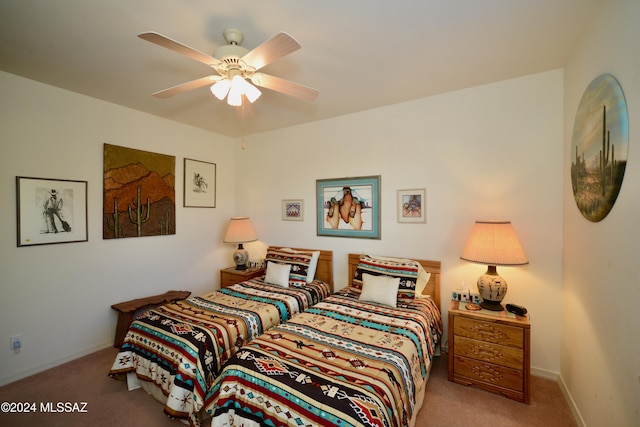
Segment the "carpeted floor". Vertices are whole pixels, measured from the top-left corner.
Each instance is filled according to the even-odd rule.
[[[436,359],[427,387],[425,399],[415,426],[452,427],[465,427],[477,425],[496,427],[578,427],[575,419],[557,382],[539,377],[531,376],[531,404],[523,404],[483,390],[467,387],[448,381],[447,357],[444,355]]]
[[[26,403],[35,405],[36,413],[4,413],[0,413],[0,425],[15,427],[59,427],[90,426],[94,427],[129,426],[184,426],[179,422],[170,420],[163,414],[162,405],[141,390],[128,392],[125,382],[110,379],[107,375],[118,349],[108,348],[77,360],[0,388],[0,402],[20,402],[22,407]],[[577,425],[557,383],[537,377],[531,377],[531,405],[519,403],[494,394],[449,382],[447,378],[447,359],[443,356],[435,360],[423,407],[418,416],[416,426],[445,427],[467,426],[480,424],[495,427],[517,426],[572,427]],[[51,412],[51,408],[58,410],[58,402],[62,403],[60,412]],[[67,409],[75,412],[66,413]]]

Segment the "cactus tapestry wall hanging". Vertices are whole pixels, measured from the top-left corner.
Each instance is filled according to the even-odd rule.
[[[137,237],[175,234],[175,156],[161,154],[107,144],[104,144],[104,164],[103,239]]]
[[[571,178],[574,197],[578,208],[584,217],[593,222],[598,222],[604,219],[613,208],[621,187],[626,169],[628,150],[628,137],[629,133],[627,108],[623,91],[617,80],[611,74],[602,74],[592,81],[583,94],[575,117],[572,140],[571,155]]]

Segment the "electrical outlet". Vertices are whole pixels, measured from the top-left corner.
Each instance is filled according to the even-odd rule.
[[[23,335],[21,334],[15,334],[17,335],[12,335],[10,338],[10,349],[17,353],[19,352],[22,347],[23,341]]]

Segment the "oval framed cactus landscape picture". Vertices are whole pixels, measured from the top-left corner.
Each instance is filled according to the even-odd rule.
[[[571,178],[573,194],[578,208],[585,218],[593,222],[598,222],[604,219],[612,209],[620,191],[626,168],[628,153],[628,140],[629,132],[627,106],[622,89],[617,80],[611,74],[602,74],[593,80],[586,89],[579,104],[574,123],[571,152]]]

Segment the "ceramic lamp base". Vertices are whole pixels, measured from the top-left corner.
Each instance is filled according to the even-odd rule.
[[[496,266],[488,266],[488,271],[478,278],[477,285],[482,302],[480,304],[481,307],[492,311],[503,311],[504,307],[500,304],[507,292],[507,283],[502,277],[497,274]]]
[[[237,249],[234,253],[233,257],[236,265],[236,270],[247,270],[247,264],[249,257],[248,251],[244,248],[242,244],[239,244]]]
[[[480,303],[480,307],[492,311],[504,311],[504,306],[499,302],[485,300],[487,301],[483,301]]]

